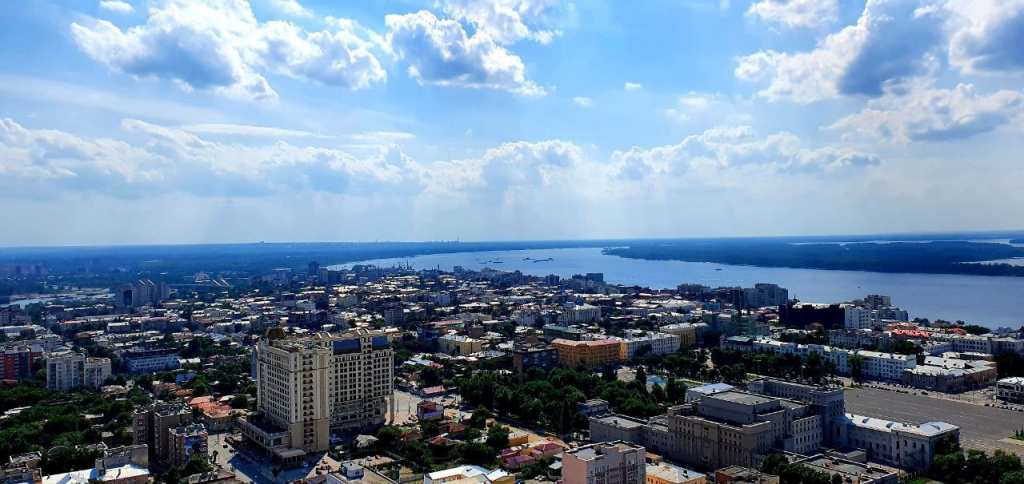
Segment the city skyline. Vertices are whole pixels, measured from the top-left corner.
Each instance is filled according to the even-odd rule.
[[[1016,51],[1024,4],[1010,1],[813,1],[559,2],[536,0],[349,2],[278,0],[178,0],[74,2],[57,0],[0,4],[0,39],[12,48],[0,54],[0,205],[4,205],[0,246],[98,245],[359,240],[523,240],[709,237],[1015,230],[1024,226],[1017,210],[1024,198],[1015,185],[1024,169],[1014,156],[1021,146],[1024,62]]]

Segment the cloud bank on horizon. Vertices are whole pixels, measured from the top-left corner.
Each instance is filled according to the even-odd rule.
[[[0,40],[20,47],[0,53],[0,201],[5,207],[0,245],[212,242],[257,240],[498,239],[713,236],[1007,229],[1024,228],[1021,153],[1024,124],[1024,57],[1018,43],[1024,28],[1024,0],[868,0],[861,4],[831,0],[759,0],[743,2],[579,2],[548,0],[457,0],[341,3],[324,0],[105,0],[94,3],[53,0],[0,5]]]

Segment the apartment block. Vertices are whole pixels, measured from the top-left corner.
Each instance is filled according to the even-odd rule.
[[[628,337],[620,340],[620,359],[626,361],[631,360],[645,350],[645,348],[650,348],[646,354],[653,355],[663,355],[675,353],[680,348],[680,338],[676,335],[664,333],[649,333],[644,335]]]
[[[158,463],[167,463],[171,456],[170,429],[191,424],[193,420],[193,411],[191,407],[183,403],[157,402],[148,406],[136,408],[133,415],[134,445],[147,445],[150,453],[150,461]]]
[[[52,354],[46,359],[47,377],[47,388],[51,390],[66,391],[83,386],[94,389],[100,388],[111,374],[111,361],[107,358],[88,358],[81,354],[72,352],[64,352],[56,354]]]
[[[522,372],[532,367],[539,367],[545,370],[552,370],[558,363],[558,355],[557,351],[554,347],[545,345],[516,345],[513,350],[513,365],[517,372]]]
[[[167,284],[162,282],[156,283],[150,280],[141,280],[136,283],[124,285],[118,288],[114,292],[114,305],[118,308],[136,307],[159,303],[168,299],[170,290]]]
[[[588,368],[594,368],[605,365],[618,363],[620,359],[620,341],[609,339],[594,341],[573,341],[561,339],[552,340],[552,345],[556,348],[560,365],[569,368],[573,368],[580,364]]]
[[[0,376],[5,380],[24,380],[32,377],[32,364],[35,359],[42,357],[44,353],[42,348],[38,346],[33,346],[20,345],[16,346],[8,346],[2,349],[2,359],[0,359]]]
[[[169,457],[168,461],[171,466],[184,466],[193,456],[198,456],[204,459],[208,459],[208,434],[204,424],[195,423],[193,424],[179,426],[169,429],[168,434],[168,439],[169,447],[168,451]]]

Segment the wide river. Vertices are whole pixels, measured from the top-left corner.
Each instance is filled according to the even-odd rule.
[[[673,288],[682,283],[698,283],[710,286],[738,286],[749,287],[758,282],[776,283],[788,289],[791,297],[807,302],[842,302],[874,294],[891,295],[893,304],[907,310],[912,318],[923,317],[931,319],[961,320],[994,328],[1002,326],[1018,327],[1024,324],[1024,278],[1006,277],[921,274],[898,274],[829,270],[754,267],[673,261],[651,261],[604,255],[598,248],[576,248],[439,254],[405,258],[371,260],[362,262],[385,266],[409,263],[416,269],[438,268],[449,271],[459,264],[467,269],[492,268],[507,271],[519,270],[527,274],[540,276],[554,274],[564,277],[589,272],[603,272],[607,283],[646,286],[656,289]],[[532,261],[548,258],[553,260],[541,262]]]

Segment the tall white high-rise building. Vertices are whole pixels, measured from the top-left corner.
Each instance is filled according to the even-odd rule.
[[[328,450],[331,434],[385,424],[393,389],[394,374],[393,353],[386,335],[382,332],[359,329],[344,333],[319,333],[301,336],[289,336],[281,329],[272,329],[255,349],[254,361],[258,392],[258,414],[243,423],[243,432],[247,438],[277,455],[285,461],[304,453]]]
[[[848,329],[871,329],[871,310],[852,304],[842,304],[841,307],[844,313],[844,326]]]

